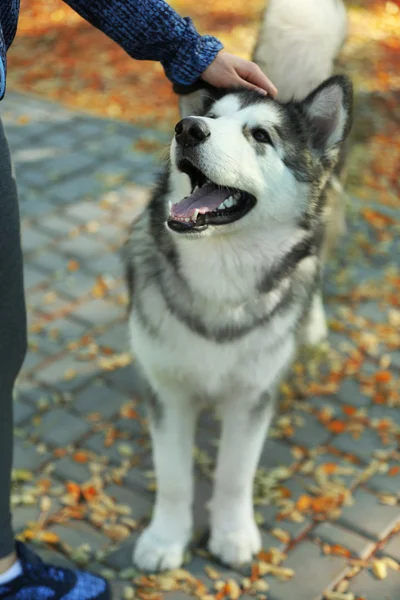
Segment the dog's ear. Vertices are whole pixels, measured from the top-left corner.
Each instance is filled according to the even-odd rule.
[[[175,93],[179,96],[179,105],[181,118],[184,118],[188,116],[203,116],[207,111],[209,106],[218,94],[216,88],[200,80],[191,86],[183,86],[175,83],[173,87]]]
[[[332,76],[323,83],[315,90],[302,102],[302,106],[308,118],[310,135],[310,144],[315,152],[322,155],[337,151],[341,144],[345,139],[349,132],[351,124],[352,102],[353,93],[350,79],[345,76]]]

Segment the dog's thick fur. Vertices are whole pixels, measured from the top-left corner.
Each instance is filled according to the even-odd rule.
[[[134,224],[123,254],[132,301],[130,319],[133,352],[144,379],[150,410],[150,424],[157,481],[157,496],[152,521],[137,543],[134,558],[139,567],[150,571],[180,567],[192,530],[192,456],[196,416],[205,402],[218,407],[222,416],[222,431],[211,511],[210,550],[226,564],[236,565],[249,561],[260,548],[260,536],[253,516],[252,493],[253,479],[268,427],[273,416],[277,387],[292,361],[301,334],[313,342],[327,334],[319,288],[322,250],[326,233],[326,194],[350,127],[352,90],[347,78],[338,76],[322,81],[330,73],[320,67],[319,35],[325,36],[318,19],[316,30],[309,23],[315,60],[299,66],[297,76],[311,85],[302,101],[283,104],[250,91],[198,92],[186,101],[185,115],[191,106],[208,132],[205,140],[187,147],[176,138],[172,141],[169,164],[150,203]],[[190,161],[215,184],[241,190],[256,199],[255,206],[242,218],[226,225],[211,225],[203,231],[179,232],[169,226],[169,202],[175,204],[191,194],[190,177],[178,168],[183,158]],[[334,5],[343,10],[337,0],[315,0],[312,5]],[[330,44],[327,59],[331,65],[338,44]],[[255,138],[254,131],[261,129],[268,134],[264,141]],[[270,60],[282,61],[279,48]],[[280,94],[286,99],[283,79]],[[272,9],[281,1],[270,0]],[[337,39],[344,34],[340,24]],[[303,65],[308,71],[301,77]]]

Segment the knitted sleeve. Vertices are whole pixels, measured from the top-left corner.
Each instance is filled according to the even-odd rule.
[[[184,85],[189,85],[195,82],[214,59],[223,46],[219,40],[211,36],[201,36],[196,30],[190,18],[182,18],[163,0],[64,0],[80,15],[115,41],[132,57],[139,60],[151,60],[161,62],[167,76],[172,82]]]

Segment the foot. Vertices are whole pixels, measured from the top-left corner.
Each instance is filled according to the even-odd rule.
[[[189,540],[189,536],[166,536],[154,526],[151,525],[143,531],[137,542],[133,555],[133,560],[136,566],[143,571],[154,572],[177,569],[182,565],[184,558],[184,553]]]
[[[111,600],[109,587],[106,581],[102,578],[84,571],[68,569],[45,564],[36,554],[19,541],[16,545],[17,556],[23,572],[10,582],[0,585],[0,600],[72,600],[76,599],[83,600]]]
[[[247,525],[232,531],[218,530],[218,528],[213,528],[209,544],[209,549],[212,554],[219,558],[222,563],[232,567],[237,567],[250,562],[256,554],[260,551],[262,546],[261,537],[257,526],[254,521],[250,521]]]

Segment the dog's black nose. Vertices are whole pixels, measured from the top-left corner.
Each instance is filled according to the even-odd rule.
[[[176,141],[184,146],[193,146],[203,142],[206,138],[210,136],[210,131],[205,122],[201,119],[189,117],[178,122],[175,128],[175,135]]]

